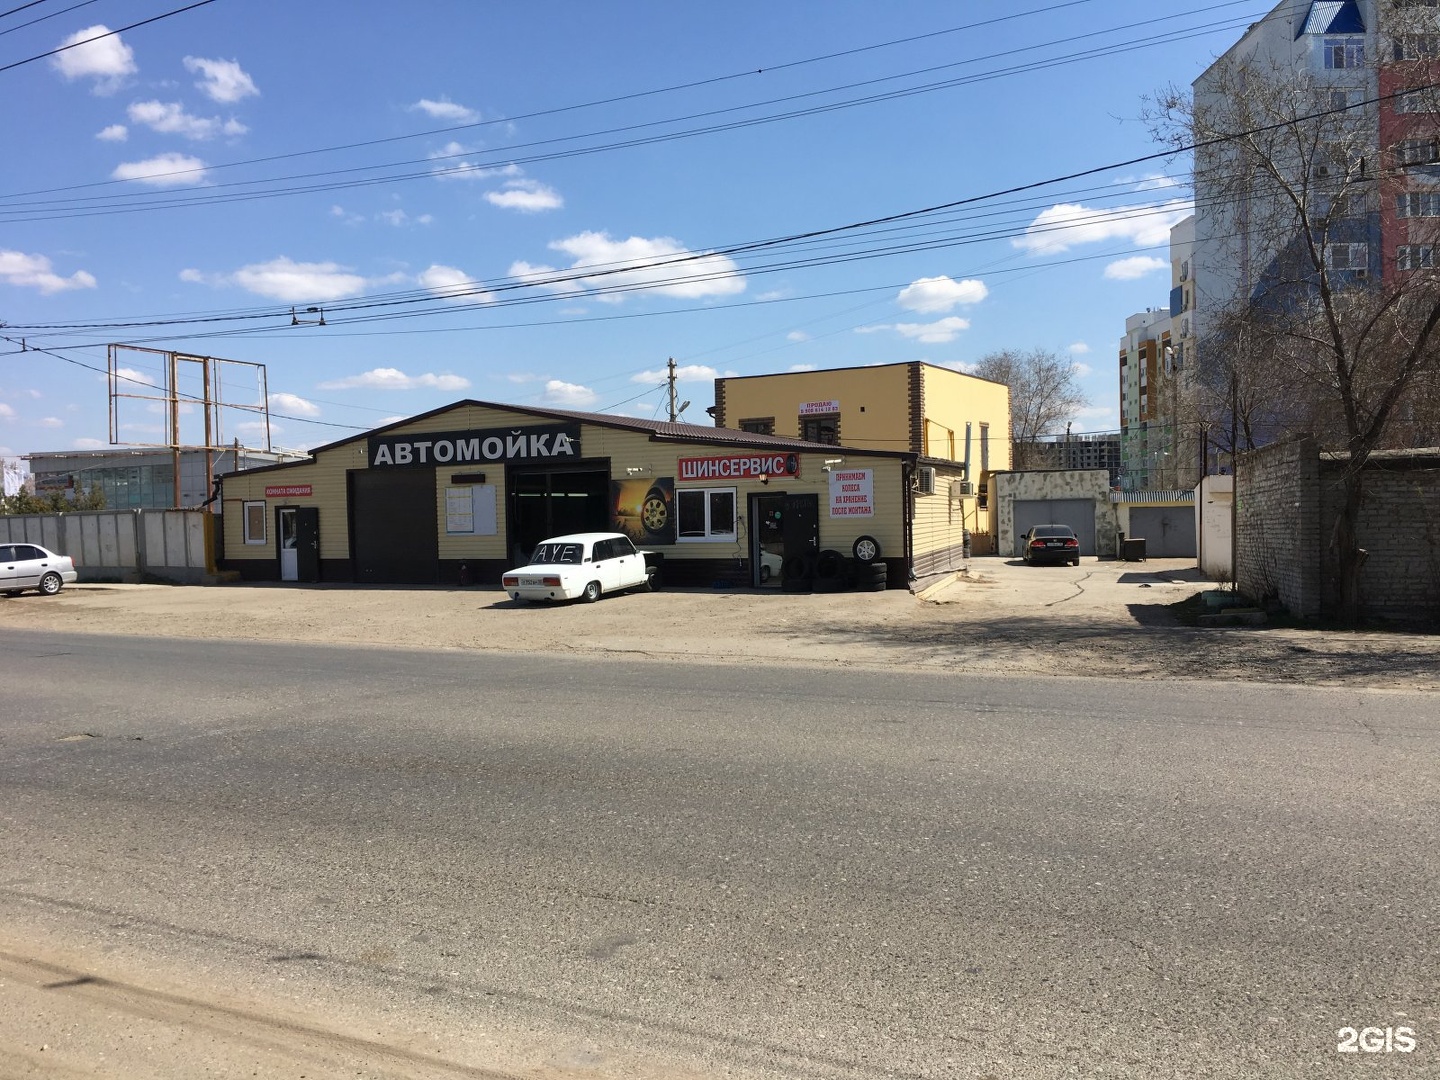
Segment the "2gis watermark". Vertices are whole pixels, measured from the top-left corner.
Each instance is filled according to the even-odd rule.
[[[1407,1024],[1386,1026],[1347,1026],[1339,1028],[1335,1033],[1337,1041],[1336,1051],[1340,1053],[1375,1054],[1388,1054],[1392,1053],[1411,1054],[1418,1049],[1418,1040],[1415,1029]]]

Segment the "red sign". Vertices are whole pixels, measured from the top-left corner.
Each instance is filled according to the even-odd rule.
[[[312,484],[298,484],[296,485],[282,485],[266,486],[264,495],[268,498],[301,497],[308,497],[312,495]]]
[[[799,456],[792,452],[786,452],[679,459],[677,480],[683,482],[715,480],[757,479],[762,476],[773,477],[796,477],[799,473]]]

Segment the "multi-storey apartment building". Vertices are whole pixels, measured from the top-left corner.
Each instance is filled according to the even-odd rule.
[[[1174,385],[1164,380],[1167,362],[1173,367],[1173,352],[1170,345],[1172,320],[1167,310],[1152,309],[1129,316],[1126,321],[1126,331],[1119,348],[1119,384],[1121,412],[1121,487],[1127,490],[1143,490],[1155,487],[1168,449],[1164,425],[1161,421],[1162,384]]]

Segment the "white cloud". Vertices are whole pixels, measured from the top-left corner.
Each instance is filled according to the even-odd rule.
[[[560,280],[556,281],[546,280],[562,273],[556,268],[544,265],[531,264],[523,261],[515,261],[509,268],[508,275],[521,283],[537,284],[548,291],[563,295],[572,295],[585,292],[584,286],[573,280]]]
[[[930,323],[906,323],[884,324],[856,328],[857,333],[872,333],[889,330],[897,333],[906,338],[928,344],[939,344],[951,342],[963,331],[970,327],[969,320],[953,316]]]
[[[159,187],[203,184],[206,179],[207,167],[204,162],[194,157],[170,152],[143,161],[120,164],[111,174],[114,180],[131,180]]]
[[[429,267],[418,276],[420,286],[437,295],[460,302],[470,304],[488,303],[494,300],[493,294],[479,288],[476,282],[465,271],[456,268],[435,264]]]
[[[810,334],[797,330],[789,332],[786,336],[787,341],[799,343],[810,340]]]
[[[367,279],[336,263],[297,263],[285,256],[264,263],[248,265],[230,274],[208,274],[192,268],[183,269],[179,275],[182,281],[220,286],[235,285],[259,295],[286,302],[309,302],[333,300],[362,293],[367,286]]]
[[[376,219],[395,227],[402,227],[409,224],[426,225],[433,223],[433,216],[425,214],[412,218],[403,209],[395,209],[376,213]],[[332,212],[340,209],[336,206]],[[340,211],[342,216],[344,211]]]
[[[217,102],[230,104],[251,96],[258,96],[259,92],[250,75],[244,72],[237,61],[208,59],[187,56],[182,60],[186,69],[192,73],[200,73],[203,77],[194,84],[207,96]]]
[[[47,257],[10,250],[0,249],[0,284],[37,289],[43,294],[47,295],[70,290],[96,287],[97,282],[93,275],[83,270],[77,271],[68,278],[62,277],[53,272],[50,261]]]
[[[159,133],[176,135],[193,140],[209,140],[220,134],[235,136],[246,133],[248,128],[234,120],[222,121],[218,118],[204,118],[190,115],[180,103],[164,103],[157,100],[132,103],[127,110],[127,115],[132,123],[146,126]]]
[[[594,404],[598,397],[593,390],[582,385],[565,382],[558,379],[551,379],[546,382],[544,399],[548,404],[569,408],[583,408]]]
[[[268,401],[270,408],[281,412],[308,417],[319,416],[321,411],[317,405],[297,395],[285,392],[276,392],[268,395]]]
[[[1073,354],[1078,355],[1089,354],[1092,350],[1088,343],[1076,341],[1067,347],[1067,351]]]
[[[508,181],[502,191],[485,192],[484,198],[493,205],[505,209],[512,209],[527,213],[535,213],[564,207],[563,198],[551,188],[532,180],[521,179]]]
[[[1083,378],[1094,374],[1095,369],[1091,366],[1087,364],[1079,362],[1072,363],[1072,370],[1079,376]]]
[[[51,59],[52,66],[68,81],[84,78],[94,79],[93,93],[103,96],[115,93],[123,84],[126,77],[138,71],[133,58],[133,50],[101,23],[73,33],[63,41],[60,46],[66,50],[58,53]]]
[[[166,431],[164,425],[156,424],[127,423],[122,425],[122,430],[150,434],[162,434]]]
[[[0,402],[0,419],[12,420],[16,418],[17,414],[13,407],[3,402]]]
[[[572,270],[604,270],[603,275],[581,277],[580,282],[590,289],[641,288],[664,295],[691,299],[738,294],[745,290],[746,283],[737,266],[729,257],[693,253],[669,237],[645,238],[632,236],[624,240],[614,240],[607,233],[589,231],[549,244],[550,248],[573,257]],[[596,298],[618,302],[622,296],[601,294]],[[664,265],[648,265],[658,261]]]
[[[712,381],[719,376],[719,372],[712,367],[704,365],[677,365],[675,373],[677,380],[693,382],[698,381]],[[669,378],[668,368],[641,372],[631,377],[632,383],[653,383],[665,381]]]
[[[1142,247],[1159,246],[1168,242],[1171,227],[1193,211],[1193,203],[1177,199],[1162,204],[1142,205],[1107,210],[1087,207],[1081,204],[1057,204],[1041,212],[1027,229],[1025,235],[1012,240],[1013,245],[1032,254],[1045,255],[1064,252],[1076,245],[1122,239]]]
[[[84,437],[75,439],[72,445],[74,449],[82,450],[105,449],[108,444],[101,440],[88,437]]]
[[[137,370],[126,367],[117,367],[115,371],[115,375],[121,383],[122,387],[140,385],[154,387],[158,385],[153,377]]]
[[[1170,265],[1167,260],[1150,256],[1135,256],[1112,262],[1106,266],[1103,275],[1106,280],[1133,280],[1169,269]]]
[[[98,132],[95,137],[99,140],[113,142],[124,142],[128,137],[128,128],[122,124],[112,124]]]
[[[787,369],[790,372],[801,372],[817,370],[817,365],[813,364],[798,364],[792,365]]]
[[[244,421],[234,425],[235,430],[239,433],[257,435],[264,435],[268,432],[273,435],[281,433],[284,429],[281,425],[271,422],[268,426],[264,420]]]
[[[1129,184],[1137,191],[1160,190],[1180,187],[1180,180],[1160,173],[1152,173],[1139,177],[1123,177],[1119,182]]]
[[[434,119],[456,124],[471,124],[479,122],[480,118],[479,112],[442,97],[440,100],[422,99],[410,107],[410,111],[420,111]]]
[[[986,298],[989,289],[979,279],[967,279],[957,282],[946,276],[919,278],[897,294],[897,303],[905,309],[925,314],[947,312],[959,305],[968,305],[978,303]]]
[[[440,180],[477,180],[498,177],[518,177],[522,170],[513,164],[498,167],[478,165],[466,158],[476,150],[453,141],[428,155],[435,164],[431,172]]]
[[[64,427],[63,421],[55,417],[45,417],[39,421],[39,426],[46,428],[53,429]]]
[[[409,390],[418,389],[433,389],[456,391],[467,389],[471,385],[468,379],[453,375],[426,374],[410,376],[395,368],[376,368],[362,374],[319,384],[319,388],[324,390],[341,389]]]

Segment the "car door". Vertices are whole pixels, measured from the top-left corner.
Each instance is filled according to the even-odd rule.
[[[15,554],[13,545],[0,545],[0,593],[8,589],[15,588],[14,582],[16,575]]]
[[[37,587],[41,576],[47,564],[48,557],[44,551],[31,545],[19,544],[15,546],[15,588],[30,588]]]
[[[629,538],[621,537],[611,541],[613,557],[611,561],[615,564],[616,588],[630,588],[641,584],[645,581],[646,570],[643,556],[635,548]]]
[[[614,556],[614,541],[607,539],[596,541],[593,546],[593,562],[595,578],[599,580],[603,591],[608,592],[615,591],[623,587],[620,583],[618,560]]]

